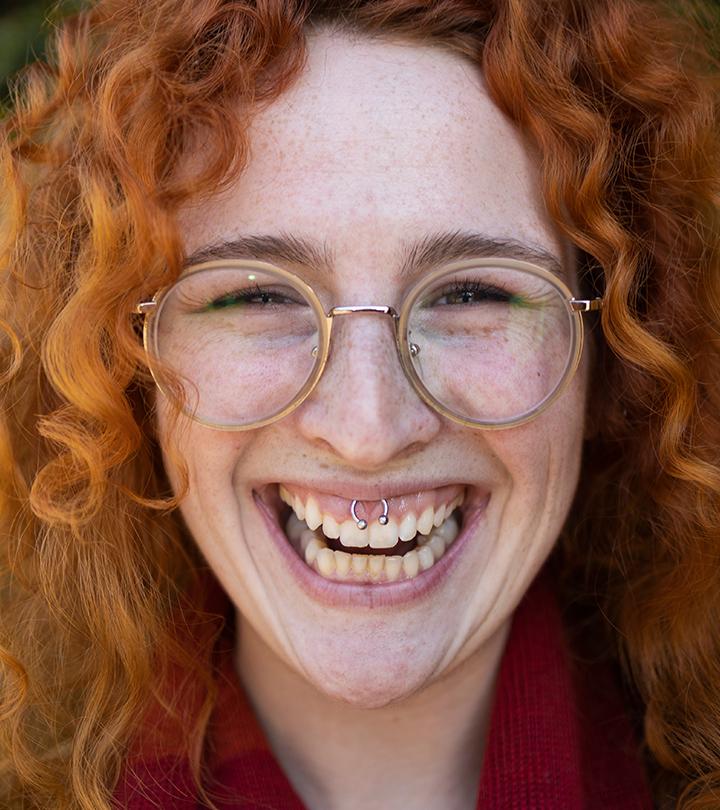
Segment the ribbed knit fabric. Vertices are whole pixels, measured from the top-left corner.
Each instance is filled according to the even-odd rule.
[[[573,663],[567,649],[558,605],[544,577],[533,585],[516,612],[500,670],[485,756],[478,789],[477,810],[649,810],[652,805],[636,745],[609,670]],[[209,776],[204,785],[221,810],[306,810],[271,751],[232,664],[233,633],[226,633],[217,641],[216,656],[220,694],[209,726],[203,754]],[[130,810],[196,810],[203,807],[193,788],[188,765],[171,752],[158,756],[138,756],[137,751],[150,750],[148,739],[157,737],[156,719],[142,725],[147,733],[138,735],[139,745],[115,792],[116,806]],[[428,802],[428,808],[442,808],[442,796]]]

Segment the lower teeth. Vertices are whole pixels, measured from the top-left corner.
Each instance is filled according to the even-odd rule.
[[[321,531],[303,530],[298,541],[290,541],[305,562],[320,575],[328,579],[349,581],[382,583],[414,578],[437,563],[459,534],[458,521],[451,515],[427,536],[417,535],[418,546],[402,555],[367,554],[338,551],[329,548]]]

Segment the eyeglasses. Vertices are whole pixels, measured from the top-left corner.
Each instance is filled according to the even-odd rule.
[[[391,316],[398,355],[405,374],[420,398],[445,417],[472,428],[495,429],[520,425],[539,415],[561,395],[578,367],[583,347],[583,312],[602,309],[602,299],[578,300],[558,276],[532,263],[506,258],[479,258],[448,263],[424,276],[407,292],[398,311],[387,305],[334,306],[326,313],[315,291],[294,272],[260,261],[230,260],[208,262],[191,267],[174,283],[138,305],[136,311],[144,316],[143,336],[148,365],[158,388],[193,419],[207,427],[225,430],[245,430],[265,426],[289,414],[312,393],[328,362],[334,318],[361,313]]]

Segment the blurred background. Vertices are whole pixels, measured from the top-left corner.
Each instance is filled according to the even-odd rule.
[[[62,2],[46,0],[0,0],[0,107],[4,106],[8,96],[7,79],[29,61],[33,61],[35,57],[44,53],[44,40],[56,20],[66,13],[81,6],[81,0],[66,0]]]

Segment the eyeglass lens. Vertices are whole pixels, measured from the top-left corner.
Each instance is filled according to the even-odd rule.
[[[237,268],[215,268],[196,272],[180,278],[163,299],[155,324],[155,353],[160,362],[181,381],[188,412],[205,422],[218,425],[242,425],[257,422],[284,409],[297,396],[317,363],[312,349],[318,345],[319,327],[317,316],[302,292],[281,277],[267,272]]]
[[[154,319],[149,348],[157,361],[181,383],[187,411],[205,423],[221,426],[242,426],[260,422],[283,410],[295,400],[320,362],[317,350],[321,333],[320,316],[302,290],[283,275],[241,267],[215,268],[194,271],[180,278],[162,298]],[[573,324],[563,293],[542,275],[499,265],[473,267],[443,275],[415,296],[407,321],[407,341],[414,347],[409,359],[426,390],[443,406],[463,419],[503,423],[531,410],[555,392],[565,376],[574,348]]]
[[[530,272],[502,266],[482,266],[453,273],[438,280],[414,302],[408,320],[408,341],[417,348],[411,357],[412,364],[427,390],[452,413],[476,421],[501,423],[512,420],[534,409],[554,392],[560,384],[571,361],[573,347],[573,326],[566,300],[558,288],[545,278]]]

